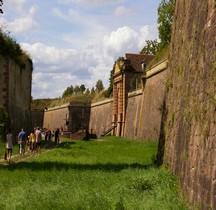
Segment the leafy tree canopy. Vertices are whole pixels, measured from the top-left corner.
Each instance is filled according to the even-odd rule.
[[[84,93],[86,89],[85,85],[83,83],[81,86],[80,84],[80,89],[81,93]]]
[[[98,93],[103,90],[104,90],[104,86],[103,85],[102,80],[98,80],[96,84],[96,92]]]
[[[74,89],[72,85],[71,86],[66,88],[67,89],[63,92],[62,96],[63,98],[71,95],[74,93]]]
[[[0,0],[0,6],[1,8],[3,4],[3,0]],[[3,11],[0,7],[0,13],[3,13]]]
[[[176,0],[162,0],[158,8],[158,17],[157,21],[158,23],[158,27],[160,42],[159,42],[156,40],[148,40],[147,39],[146,44],[140,52],[140,54],[147,54],[156,55],[157,53],[162,51],[170,42],[171,41],[172,25],[174,17],[175,5]]]
[[[112,95],[113,91],[113,70],[110,71],[109,86],[108,88],[105,92],[105,97],[110,97]]]
[[[168,45],[171,39],[172,25],[174,17],[175,6],[176,0],[162,0],[158,8],[158,19],[157,21],[159,26],[158,26],[160,42],[161,42],[161,47],[163,48],[167,45]]]
[[[93,86],[90,93],[92,94],[95,94],[95,90]]]
[[[142,50],[141,49],[140,54],[142,54],[155,55],[160,49],[160,44],[156,39],[154,40],[146,40],[146,46],[144,46]]]

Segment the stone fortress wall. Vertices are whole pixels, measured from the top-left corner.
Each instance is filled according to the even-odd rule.
[[[168,80],[169,82],[166,101],[167,114],[164,127],[165,135],[165,150],[164,161],[172,171],[176,174],[180,181],[182,187],[190,202],[196,205],[200,209],[216,209],[216,62],[216,6],[214,0],[202,1],[204,0],[186,0],[188,1],[177,0],[171,45],[169,63]]]
[[[11,120],[11,125],[13,132],[16,136],[22,127],[27,131],[31,130],[31,116],[31,93],[32,73],[33,69],[31,60],[27,60],[24,67],[20,67],[20,65],[16,64],[11,58],[0,55],[0,106],[4,108],[8,113]]]

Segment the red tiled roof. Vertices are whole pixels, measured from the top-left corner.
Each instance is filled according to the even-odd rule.
[[[139,54],[125,53],[125,59],[130,61],[130,63],[133,68],[136,72],[142,72],[143,70],[141,65],[144,61],[147,65],[154,57],[154,55]]]

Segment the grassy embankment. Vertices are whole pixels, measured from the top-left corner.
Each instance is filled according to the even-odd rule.
[[[54,149],[44,149],[41,154],[32,157],[17,161],[17,157],[13,159],[13,163],[9,165],[2,162],[0,164],[0,209],[35,209],[81,209],[104,210],[109,209],[148,210],[182,210],[187,209],[186,205],[182,202],[178,193],[178,188],[174,176],[164,168],[158,168],[154,166],[153,162],[157,149],[157,142],[149,143],[137,142],[115,137],[106,137],[100,140],[90,141],[73,141],[65,139],[60,146]],[[2,154],[4,150],[1,148],[0,153]]]

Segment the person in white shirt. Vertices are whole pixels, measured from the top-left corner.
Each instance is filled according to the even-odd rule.
[[[11,129],[9,129],[7,135],[6,134],[6,139],[5,146],[7,150],[7,161],[10,162],[12,154],[13,142],[13,134],[11,133]]]

